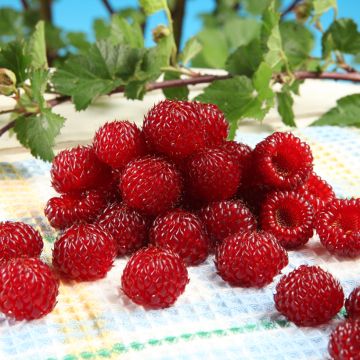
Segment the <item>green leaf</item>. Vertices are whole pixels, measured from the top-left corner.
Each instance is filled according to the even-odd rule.
[[[14,41],[9,43],[0,49],[0,68],[6,68],[14,72],[16,76],[18,85],[22,83],[27,79],[27,68],[31,60],[28,55],[25,54],[24,50],[24,46],[23,42],[18,41]]]
[[[229,139],[234,138],[237,127],[238,120],[246,117],[255,118],[261,120],[264,115],[262,108],[262,102],[258,99],[253,85],[250,79],[244,76],[238,76],[233,78],[225,80],[219,80],[214,82],[204,89],[203,93],[196,97],[196,100],[207,103],[214,103],[223,111],[230,124],[230,130]]]
[[[48,78],[49,75],[47,70],[41,69],[36,69],[31,73],[30,77],[32,93],[32,97],[36,102],[39,106],[41,110],[44,110],[46,106],[46,102],[44,98],[44,94],[46,89]]]
[[[257,70],[254,75],[253,80],[254,89],[257,91],[258,99],[262,103],[261,108],[264,111],[263,118],[266,114],[274,104],[274,100],[275,94],[271,87],[271,83],[273,72],[270,66],[264,62],[262,62]]]
[[[181,86],[179,87],[178,87],[163,89],[163,92],[166,97],[166,98],[170,99],[179,100],[188,100],[189,90],[187,86]],[[166,72],[164,76],[164,80],[173,80],[180,79],[180,74],[171,72]]]
[[[337,50],[344,53],[353,54],[357,54],[360,50],[360,33],[357,29],[357,24],[351,19],[344,19],[335,20],[324,34],[322,38],[323,55],[324,57],[328,56],[331,50]]]
[[[146,15],[148,16],[159,11],[167,8],[168,7],[167,2],[166,0],[139,0],[140,2],[141,7],[143,8]]]
[[[2,35],[3,36],[13,36],[18,38],[22,35],[22,31],[23,23],[21,13],[11,8],[0,8],[0,39]]]
[[[47,59],[46,54],[45,31],[45,25],[43,20],[37,23],[34,31],[26,45],[26,51],[31,59],[31,63],[30,65],[34,68],[43,68],[47,69],[48,67]]]
[[[237,75],[245,75],[251,77],[257,69],[261,62],[262,61],[263,53],[258,39],[255,39],[248,44],[240,47],[232,54],[228,57],[226,64],[226,70],[232,74]]]
[[[227,39],[223,31],[219,29],[205,28],[197,36],[197,37],[203,48],[201,52],[193,59],[192,64],[195,67],[224,68],[229,50]]]
[[[253,40],[259,37],[261,25],[259,21],[249,18],[242,18],[236,17],[228,20],[225,24],[223,30],[226,37],[230,50],[235,49],[240,46],[246,45]]]
[[[292,127],[296,127],[295,118],[293,110],[293,100],[292,96],[290,92],[283,89],[283,91],[277,93],[278,111],[282,119],[283,123],[287,125]]]
[[[246,10],[251,13],[255,15],[259,15],[263,13],[270,4],[272,0],[244,0]]]
[[[86,54],[76,55],[72,55],[56,72],[53,77],[53,82],[57,91],[62,94],[71,96],[77,110],[83,110],[97,97],[108,93],[131,78],[137,69],[138,64],[143,60],[143,49],[132,49],[126,45],[118,45],[114,46],[111,42],[101,41],[93,45]]]
[[[133,81],[130,81],[125,87],[124,95],[129,99],[134,100],[139,99],[137,100],[142,100],[146,92],[146,81],[142,80],[137,81],[137,80]]]
[[[313,1],[314,13],[314,20],[317,21],[324,13],[328,11],[332,8],[337,12],[337,1],[335,0],[311,0]]]
[[[131,24],[119,15],[114,15],[111,22],[110,37],[111,41],[115,44],[126,44],[134,48],[144,48],[144,43],[142,31],[140,26],[138,23],[134,22]]]
[[[181,62],[185,65],[193,58],[199,53],[200,53],[203,47],[196,37],[192,37],[187,41],[181,54],[180,57]]]
[[[331,109],[323,115],[317,120],[310,125],[313,126],[322,126],[326,125],[341,126],[355,126],[360,127],[360,94],[351,94],[353,95],[346,96],[338,100],[337,101],[337,106]]]
[[[93,23],[93,28],[95,35],[95,37],[97,41],[102,40],[108,39],[108,38],[110,35],[111,29],[109,24],[103,19],[95,19]]]
[[[81,32],[68,32],[66,36],[67,38],[68,43],[72,46],[80,50],[81,51],[87,51],[90,49],[91,45],[88,41],[85,33]]]
[[[292,68],[297,68],[303,65],[307,60],[313,48],[314,44],[314,37],[311,31],[307,27],[302,24],[293,22],[281,22],[280,25],[280,30],[283,48],[286,55],[288,59],[289,63]]]
[[[30,149],[31,153],[34,157],[38,157],[46,161],[50,161],[54,158],[54,153],[52,149],[54,145],[55,138],[59,133],[64,123],[65,119],[61,116],[52,112],[51,109],[44,109],[41,113],[27,117],[23,116],[17,118],[15,124],[14,130],[17,138],[22,145]]]

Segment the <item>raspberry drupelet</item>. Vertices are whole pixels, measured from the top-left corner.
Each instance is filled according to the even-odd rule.
[[[360,286],[353,290],[345,302],[345,306],[348,318],[356,319],[360,319]]]

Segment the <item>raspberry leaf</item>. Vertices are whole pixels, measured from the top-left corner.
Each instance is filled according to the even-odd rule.
[[[26,45],[26,51],[31,59],[31,64],[30,62],[31,67],[36,68],[43,68],[47,69],[48,67],[47,59],[46,55],[45,32],[45,24],[43,21],[39,21],[35,27],[35,30]]]
[[[181,100],[188,100],[189,90],[187,86],[183,86],[181,87],[171,88],[167,88],[163,89],[163,92],[166,97],[166,98],[170,99]],[[171,72],[166,72],[164,76],[164,80],[169,80],[180,79],[180,74]]]
[[[277,108],[280,115],[284,124],[292,127],[296,127],[296,124],[294,118],[294,113],[292,108],[293,106],[293,99],[291,93],[289,93],[291,92],[284,89],[280,92],[276,93],[277,98],[278,108]]]
[[[151,15],[161,10],[163,10],[167,8],[168,6],[166,0],[140,0],[140,4],[142,8],[143,8],[146,15]]]
[[[184,47],[184,51],[180,54],[179,58],[184,65],[185,65],[201,51],[203,47],[196,37],[191,37],[187,42]]]
[[[112,18],[110,32],[110,37],[111,41],[115,44],[126,44],[133,48],[144,48],[144,41],[140,25],[136,22],[131,23],[131,24],[119,15],[114,15]]]
[[[312,126],[336,125],[339,126],[355,126],[360,127],[360,119],[359,115],[360,109],[360,94],[355,94],[347,96],[337,100],[337,106],[331,109],[323,115],[317,120],[310,125]]]

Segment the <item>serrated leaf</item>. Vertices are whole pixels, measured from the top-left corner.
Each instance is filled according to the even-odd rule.
[[[335,20],[324,34],[322,38],[322,43],[323,55],[324,57],[328,56],[331,50],[337,50],[344,53],[353,54],[357,54],[360,50],[360,33],[357,29],[357,24],[351,19],[344,19]]]
[[[44,94],[46,89],[48,78],[49,75],[47,70],[41,69],[36,69],[31,73],[30,78],[31,83],[32,97],[36,102],[39,106],[41,110],[44,110],[46,106],[46,102],[44,98]]]
[[[103,19],[102,19],[98,18],[100,19],[95,19],[93,23],[93,28],[95,35],[96,40],[98,41],[108,39],[108,38],[110,35],[111,29],[109,24]]]
[[[188,100],[189,90],[187,86],[178,86],[180,87],[169,88],[165,88],[164,87],[163,92],[167,99],[181,100]],[[180,74],[171,72],[166,72],[164,76],[164,80],[173,80],[180,79]]]
[[[119,15],[113,15],[111,23],[110,33],[110,37],[111,41],[115,44],[126,44],[134,48],[140,48],[144,47],[144,43],[142,31],[140,25],[134,21],[131,25],[129,22]]]
[[[259,37],[260,33],[261,24],[258,20],[250,18],[243,18],[236,17],[228,19],[225,24],[222,31],[223,31],[226,37],[230,51],[235,49],[241,46],[246,45],[255,39]]]
[[[125,82],[133,76],[136,70],[138,65],[142,60],[144,53],[143,49],[132,49],[126,45],[118,45],[114,46],[111,42],[101,41],[93,45],[86,54],[76,55],[71,56],[56,72],[53,77],[53,82],[57,91],[62,94],[71,96],[77,110],[83,110],[97,97],[108,93]]]
[[[293,68],[297,68],[303,65],[307,61],[312,50],[314,45],[314,37],[311,31],[304,25],[299,23],[291,22],[281,22],[280,25],[280,30],[282,42],[282,46],[291,67]]]
[[[80,50],[81,51],[87,51],[89,50],[91,45],[88,41],[85,33],[81,32],[68,32],[66,36],[68,41],[70,45]]]
[[[27,41],[26,52],[30,56],[31,61],[30,65],[34,68],[43,68],[47,69],[48,67],[47,59],[46,54],[45,31],[45,26],[44,21],[39,21],[35,27],[35,29],[28,42]]]
[[[139,0],[140,4],[144,11],[147,16],[152,15],[152,14],[164,9],[166,9],[168,5],[167,4],[166,0]]]
[[[181,54],[180,57],[181,62],[185,65],[193,58],[199,53],[200,53],[203,47],[196,37],[192,37],[187,41]]]
[[[238,120],[247,117],[253,118],[261,120],[264,115],[262,108],[262,103],[257,97],[252,83],[250,79],[244,76],[238,76],[233,78],[225,80],[219,80],[214,82],[204,89],[203,93],[196,97],[196,100],[207,103],[214,103],[223,111],[230,124],[230,128],[229,139],[234,138],[237,127]]]
[[[146,92],[146,81],[140,81],[134,80],[136,81],[130,81],[125,87],[124,94],[127,99],[136,100],[142,100]]]
[[[257,70],[254,75],[253,80],[254,89],[257,91],[257,95],[258,99],[261,103],[261,108],[263,111],[262,119],[274,104],[274,100],[275,94],[271,87],[271,81],[273,72],[270,66],[264,62],[262,62]]]
[[[56,136],[58,135],[64,123],[65,119],[61,116],[52,112],[51,109],[44,109],[40,114],[29,116],[28,117],[22,116],[16,119],[14,130],[17,138],[22,145],[30,149],[31,153],[34,157],[38,157],[46,161],[51,161],[54,156],[53,148]]]
[[[240,47],[232,54],[228,57],[226,64],[226,70],[230,73],[234,75],[245,75],[251,77],[257,69],[261,62],[262,61],[263,53],[258,39],[255,39],[248,44]]]
[[[27,79],[27,68],[29,65],[31,60],[28,55],[25,54],[24,50],[24,46],[23,42],[18,41],[14,41],[7,44],[2,48],[0,50],[0,68],[6,68],[14,72],[16,76],[18,85],[22,83]]]
[[[351,94],[353,95],[346,96],[338,100],[337,101],[337,106],[331,109],[323,115],[317,120],[310,125],[313,126],[322,126],[326,125],[341,126],[355,126],[360,127],[360,94]]]
[[[337,10],[337,1],[335,0],[311,0],[313,1],[314,13],[314,19],[315,21],[319,19],[323,14],[333,8],[336,12]]]
[[[283,91],[277,93],[278,111],[282,119],[283,123],[287,125],[292,127],[296,127],[295,118],[293,110],[293,99],[291,93],[288,91]]]

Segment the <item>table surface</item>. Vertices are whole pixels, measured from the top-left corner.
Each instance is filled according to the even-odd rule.
[[[171,309],[150,311],[131,303],[120,290],[120,276],[127,259],[118,259],[106,278],[95,282],[71,283],[61,283],[57,306],[52,313],[42,319],[30,322],[17,322],[6,318],[0,314],[0,359],[28,360],[59,359],[65,360],[84,359],[200,359],[326,359],[328,336],[331,330],[343,317],[343,311],[328,324],[314,328],[298,328],[276,312],[273,302],[273,292],[279,277],[271,284],[261,289],[247,289],[229,286],[216,273],[212,256],[203,265],[189,268],[190,282],[185,292]],[[360,129],[328,127],[304,127],[312,120],[335,103],[337,97],[354,92],[353,86],[340,83],[313,83],[308,85],[314,97],[305,96],[296,100],[297,117],[300,127],[293,132],[309,143],[314,153],[315,170],[333,185],[335,191],[339,197],[360,197]],[[45,240],[44,261],[51,263],[51,249],[57,234],[50,227],[43,215],[44,204],[54,193],[50,187],[49,164],[34,159],[18,147],[13,139],[3,138],[0,143],[0,220],[14,220],[26,222],[36,227],[42,234]],[[78,142],[88,142],[94,130],[103,122],[115,118],[129,118],[139,122],[149,105],[159,98],[161,94],[154,94],[145,102],[129,102],[121,98],[102,99],[85,112],[75,114],[69,104],[59,108],[59,112],[71,118],[59,140],[59,148]],[[332,256],[322,247],[316,235],[302,250],[289,252],[289,264],[282,272],[287,273],[301,264],[319,264],[339,279],[347,296],[354,287],[359,285],[360,261],[342,259]],[[283,128],[275,114],[270,114],[267,124],[259,125],[245,121],[237,133],[237,139],[252,146],[274,130]]]

